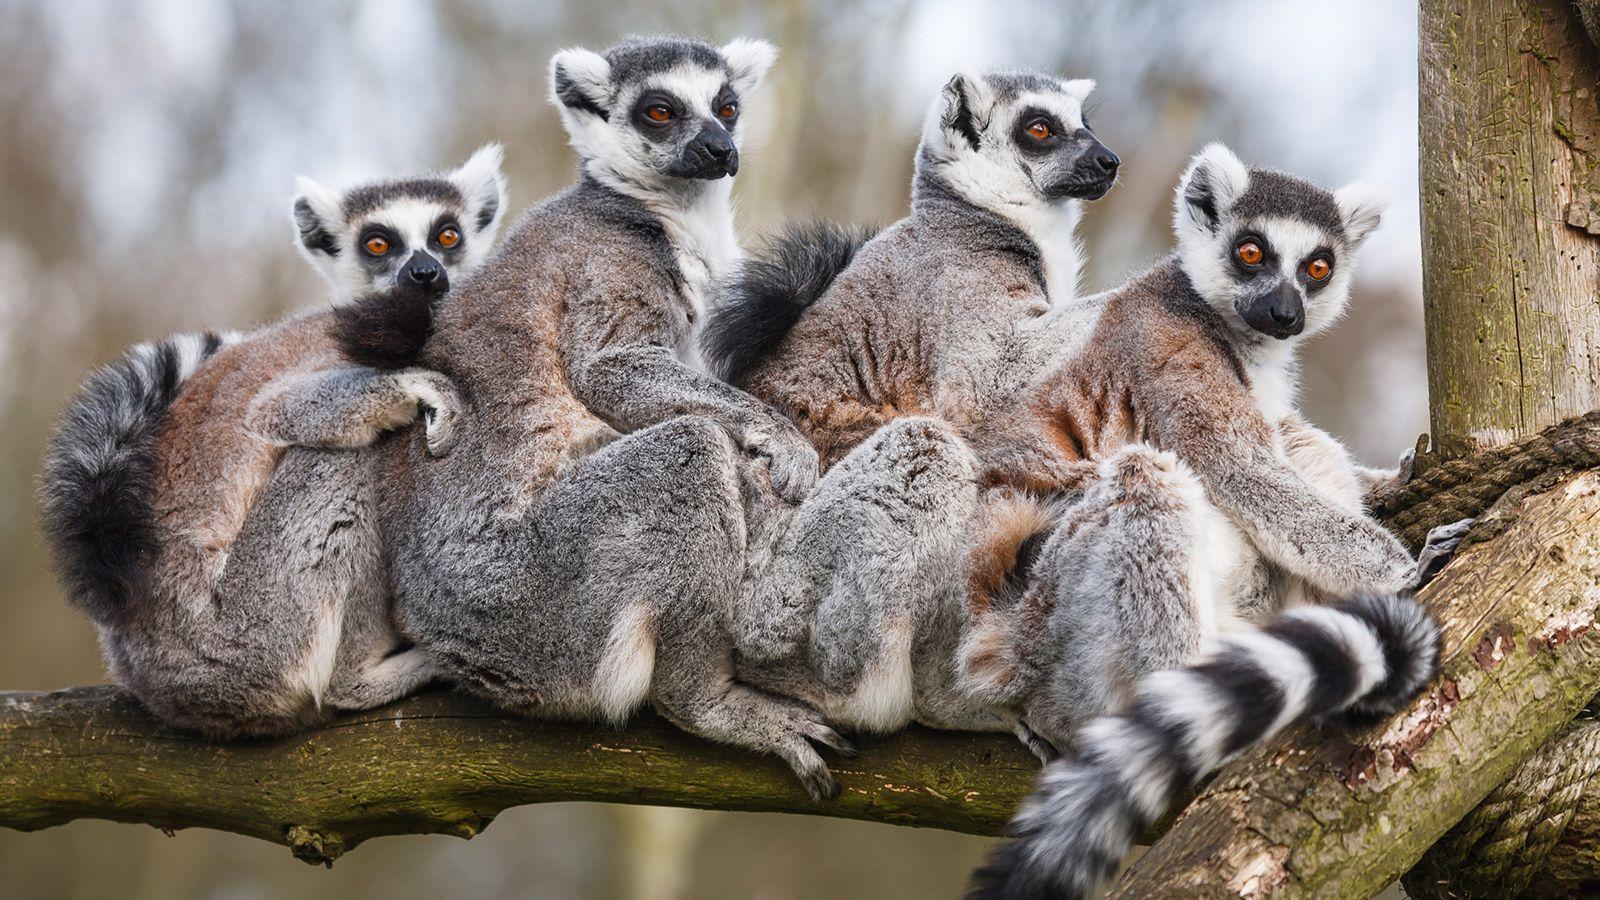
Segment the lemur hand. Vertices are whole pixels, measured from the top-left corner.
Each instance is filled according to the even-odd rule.
[[[458,436],[457,426],[461,417],[464,403],[454,385],[448,378],[433,372],[417,372],[407,375],[407,389],[416,398],[425,427],[425,441],[429,454],[435,457],[442,457],[448,454],[457,442]]]
[[[745,446],[747,450],[766,460],[773,490],[782,499],[791,503],[797,503],[810,493],[819,476],[820,462],[816,450],[794,425],[786,419],[777,419],[765,427],[752,430],[746,434]]]

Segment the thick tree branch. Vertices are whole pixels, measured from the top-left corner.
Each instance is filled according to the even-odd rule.
[[[0,693],[0,825],[30,831],[82,818],[101,818],[167,828],[210,827],[283,843],[308,862],[329,862],[367,838],[388,834],[445,833],[471,838],[506,807],[537,802],[582,800],[740,810],[810,813],[984,834],[997,834],[1037,775],[1038,763],[1015,739],[914,729],[892,739],[863,739],[860,758],[838,760],[833,768],[844,790],[836,801],[812,802],[783,763],[695,739],[651,715],[620,731],[597,726],[538,723],[505,714],[463,696],[439,692],[347,718],[308,733],[283,740],[221,744],[160,726],[120,689],[94,686],[47,693]]]

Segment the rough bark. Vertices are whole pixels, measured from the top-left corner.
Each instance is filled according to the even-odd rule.
[[[809,813],[984,834],[997,833],[1036,778],[1038,762],[1010,736],[981,736],[915,729],[890,739],[864,739],[859,758],[838,760],[832,768],[844,790],[835,801],[812,802],[783,763],[696,739],[653,716],[644,716],[623,731],[597,726],[530,722],[451,693],[431,693],[382,709],[345,717],[324,728],[282,740],[221,744],[162,727],[118,688],[92,687],[45,693],[0,693],[0,825],[30,831],[81,818],[101,818],[167,828],[210,827],[282,843],[308,862],[329,862],[367,838],[387,834],[444,833],[471,838],[507,807],[536,802],[586,800],[683,807]]]
[[[1433,442],[1447,457],[1500,443],[1600,405],[1600,317],[1593,311],[1600,267],[1600,64],[1571,0],[1424,0],[1421,5],[1420,70],[1424,281]]]
[[[1353,735],[1299,728],[1225,769],[1180,816],[1172,829],[1118,881],[1112,896],[1369,896],[1408,870],[1437,839],[1505,779],[1519,761],[1561,729],[1600,689],[1600,576],[1600,473],[1590,472],[1510,504],[1494,538],[1466,548],[1422,595],[1444,625],[1445,653],[1442,676],[1416,705],[1379,728]]]

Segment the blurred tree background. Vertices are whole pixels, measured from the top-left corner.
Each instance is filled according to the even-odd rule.
[[[1090,114],[1098,134],[1125,159],[1124,182],[1086,215],[1087,289],[1102,289],[1167,250],[1171,189],[1186,157],[1211,138],[1226,140],[1246,158],[1336,184],[1359,177],[1387,184],[1395,202],[1385,226],[1365,250],[1349,319],[1308,351],[1304,409],[1372,463],[1389,464],[1426,424],[1416,176],[1416,13],[1412,4],[1365,0],[1331,6],[1317,2],[1016,0],[1006,2],[781,0],[762,5],[706,0],[523,3],[516,0],[149,2],[10,0],[0,6],[0,364],[0,608],[0,687],[39,690],[105,680],[90,627],[64,606],[47,570],[34,523],[33,483],[51,421],[82,376],[132,342],[177,330],[247,326],[326,301],[324,287],[294,252],[288,210],[293,175],[303,173],[329,184],[454,164],[485,140],[505,141],[514,208],[568,184],[575,167],[546,94],[545,61],[561,45],[600,47],[630,32],[675,31],[721,42],[743,33],[768,37],[784,52],[761,97],[748,104],[753,137],[736,193],[747,238],[791,216],[887,223],[904,213],[912,153],[923,111],[955,66],[1032,67],[1099,79]],[[987,842],[956,835],[819,819],[566,804],[510,810],[470,845],[445,837],[388,838],[363,846],[328,872],[299,865],[282,848],[231,835],[83,822],[31,835],[0,831],[0,897],[338,897],[759,898],[950,896]]]

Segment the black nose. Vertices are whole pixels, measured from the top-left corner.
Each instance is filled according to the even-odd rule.
[[[1092,154],[1092,163],[1107,176],[1115,175],[1120,165],[1120,159],[1116,154],[1102,145]]]
[[[401,279],[421,287],[431,293],[440,293],[448,288],[448,278],[441,264],[429,254],[419,250],[408,259],[400,274]]]
[[[734,152],[735,148],[731,140],[726,137],[715,137],[707,140],[705,147],[706,152],[714,159],[718,161],[724,161]]]

